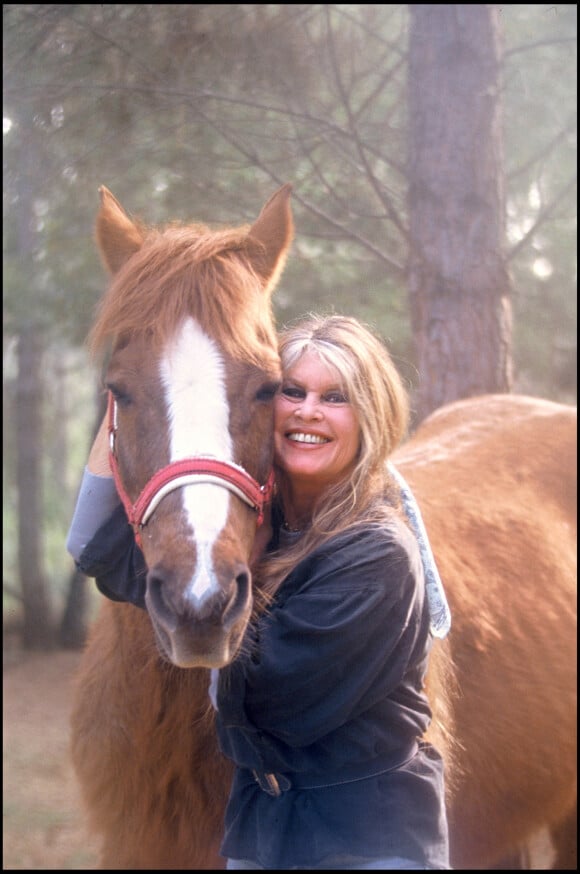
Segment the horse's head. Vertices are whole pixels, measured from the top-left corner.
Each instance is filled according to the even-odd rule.
[[[102,189],[96,232],[99,250],[114,279],[102,302],[91,340],[97,349],[110,339],[111,351],[105,378],[110,394],[110,423],[113,461],[119,488],[147,562],[146,603],[161,651],[177,666],[221,667],[235,657],[252,609],[250,558],[272,465],[272,399],[281,377],[270,297],[282,271],[293,233],[289,185],[285,185],[269,200],[252,227],[213,231],[197,224],[150,231],[132,221],[108,190]]]

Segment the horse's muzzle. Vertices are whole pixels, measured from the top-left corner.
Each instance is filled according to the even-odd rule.
[[[174,664],[181,667],[222,667],[231,662],[237,653],[251,613],[252,604],[251,575],[248,566],[239,564],[229,586],[220,585],[202,599],[192,598],[177,590],[169,575],[156,568],[150,571],[147,578],[146,606],[153,625],[162,654]]]

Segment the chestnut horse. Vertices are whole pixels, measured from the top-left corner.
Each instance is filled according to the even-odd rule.
[[[271,197],[252,227],[214,231],[198,225],[149,231],[131,220],[105,188],[96,227],[99,248],[113,279],[92,335],[95,347],[113,341],[106,382],[110,392],[111,434],[118,485],[148,563],[146,610],[104,600],[78,671],[72,720],[72,753],[91,828],[102,837],[102,869],[216,870],[225,866],[218,849],[232,768],[217,748],[208,690],[209,668],[233,659],[252,609],[251,553],[265,499],[271,460],[271,399],[280,373],[269,299],[280,275],[293,234],[288,185]],[[576,538],[575,411],[570,407],[524,397],[490,396],[454,403],[433,414],[393,458],[418,498],[454,616],[451,634],[434,647],[428,682],[435,716],[431,733],[447,759],[452,865],[466,869],[488,868],[533,843],[542,832],[550,834],[554,867],[575,868],[576,741],[575,620]]]

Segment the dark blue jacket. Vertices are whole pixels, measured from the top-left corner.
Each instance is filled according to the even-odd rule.
[[[147,567],[142,553],[135,541],[133,530],[129,523],[123,506],[119,504],[110,517],[99,529],[93,538],[87,545],[76,562],[78,568],[87,576],[95,578],[97,586],[102,594],[115,601],[128,602],[145,609],[145,599]]]
[[[443,769],[439,753],[421,740],[432,715],[423,688],[431,639],[422,570],[415,540],[401,524],[392,533],[381,529],[353,531],[337,536],[305,558],[284,581],[269,611],[248,634],[242,656],[220,672],[218,688],[218,731],[222,751],[238,765],[226,814],[226,829],[221,851],[227,857],[254,860],[268,869],[312,866],[343,853],[370,858],[401,856],[434,867],[448,867],[447,829],[444,806]]]

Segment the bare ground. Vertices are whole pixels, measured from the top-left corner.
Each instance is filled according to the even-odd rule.
[[[79,795],[68,751],[72,677],[81,655],[75,652],[25,653],[12,649],[4,655],[3,684],[3,789],[4,813],[3,870],[88,870],[96,868],[96,847],[84,830]]]

